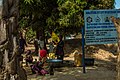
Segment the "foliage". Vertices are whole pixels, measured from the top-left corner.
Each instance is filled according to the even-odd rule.
[[[85,9],[112,9],[114,8],[114,4],[115,0],[21,0],[20,11],[20,25],[26,27],[32,27],[32,29],[36,31],[38,30],[45,29],[45,32],[50,30],[55,31],[61,33],[62,31],[62,33],[66,32],[68,34],[78,32],[80,32],[82,26],[84,26],[84,17],[83,13]]]
[[[47,20],[47,21],[49,28],[53,28],[52,29],[54,28],[54,32],[56,30],[58,31],[56,32],[63,33],[67,31],[65,30],[66,28],[68,33],[75,32],[78,30],[80,31],[81,30],[77,28],[81,28],[79,27],[83,26],[84,22],[83,21],[83,17],[82,13],[83,15],[83,10],[86,5],[86,2],[84,1],[81,2],[80,0],[75,0],[77,1],[73,0],[58,0],[57,3],[58,5],[57,10],[56,8],[53,12],[52,10],[52,14]],[[72,29],[77,29],[75,30]]]
[[[26,40],[29,42],[33,40],[34,38],[35,40],[35,35],[36,35],[35,31],[32,30],[32,28],[29,28],[26,33]]]
[[[113,9],[114,7],[115,0],[87,0],[87,4],[86,9]]]
[[[99,5],[98,3],[96,7],[98,7],[98,9],[113,9],[114,7],[115,0],[99,0]]]
[[[46,21],[48,29],[53,30],[55,30],[59,25],[58,20],[59,16],[59,12],[57,8],[54,8],[54,10],[52,10],[50,18],[49,16]]]
[[[63,27],[67,28],[67,31],[71,33],[72,31],[73,33],[76,32],[80,31],[79,28],[83,26],[84,22],[83,23],[84,19],[83,21],[83,15],[84,7],[85,7],[87,3],[85,1],[77,0],[66,0],[65,2],[61,1],[63,2],[59,1],[58,2],[59,6],[58,10],[59,8],[60,14],[59,12],[60,17],[58,21],[59,21],[60,26]]]
[[[44,27],[46,27],[47,23],[46,25],[47,19],[47,18],[51,16],[51,14],[52,10],[56,7],[54,6],[58,6],[56,4],[56,0],[21,0],[21,7],[20,14],[21,18],[23,18],[19,20],[22,20],[22,22],[24,21],[22,19],[23,19],[29,24],[25,25],[23,25],[27,27],[32,26],[33,30],[39,30]]]

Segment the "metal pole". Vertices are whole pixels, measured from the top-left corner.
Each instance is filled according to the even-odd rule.
[[[84,47],[85,43],[84,34],[84,26],[82,29],[82,63],[83,69],[83,73],[86,73],[85,68],[85,52],[84,49],[85,51]]]

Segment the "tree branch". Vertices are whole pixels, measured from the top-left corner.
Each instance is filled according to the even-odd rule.
[[[8,43],[7,38],[6,40],[0,43],[0,49],[2,49],[7,46]]]

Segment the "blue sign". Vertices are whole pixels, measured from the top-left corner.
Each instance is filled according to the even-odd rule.
[[[117,43],[117,33],[113,23],[110,19],[111,16],[113,16],[117,18],[119,17],[120,19],[120,10],[85,10],[84,13],[85,29],[85,44],[87,45],[102,44],[106,44]]]

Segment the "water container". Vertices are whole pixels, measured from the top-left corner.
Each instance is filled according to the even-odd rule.
[[[82,54],[78,53],[75,53],[74,56],[74,65],[78,67],[78,66],[82,66]]]

